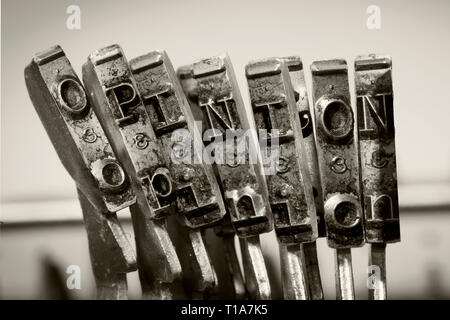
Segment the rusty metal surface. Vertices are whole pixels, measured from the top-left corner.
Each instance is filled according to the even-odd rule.
[[[229,210],[220,223],[213,227],[215,235],[210,235],[206,244],[210,253],[214,267],[217,271],[216,273],[218,282],[217,293],[218,296],[225,299],[241,299],[245,297],[246,293],[245,285],[237,257],[234,239],[236,234],[235,230],[232,225]],[[182,88],[189,104],[193,117],[197,121],[203,122],[203,113],[198,105],[197,82],[193,77],[192,65],[180,67],[177,71],[177,75]],[[220,183],[220,176],[216,166],[212,166],[216,178]],[[223,187],[219,182],[219,189],[223,195]]]
[[[220,220],[225,215],[225,209],[218,185],[211,165],[202,162],[203,146],[199,129],[195,126],[194,119],[188,103],[178,82],[175,72],[167,55],[164,51],[155,51],[131,60],[130,67],[136,81],[138,90],[141,96],[157,138],[162,144],[162,154],[168,164],[170,172],[174,182],[179,212],[185,216],[187,226],[194,228],[210,225]]]
[[[249,63],[245,69],[252,109],[243,103],[229,56],[225,54],[200,60],[175,72],[166,51],[153,51],[128,62],[120,46],[114,45],[95,51],[83,66],[84,88],[61,48],[56,46],[36,54],[25,70],[25,80],[31,100],[64,166],[75,182],[86,228],[98,299],[127,299],[126,273],[139,269],[143,299],[271,299],[271,289],[258,235],[275,229],[279,244],[284,299],[324,299],[317,255],[316,237],[326,236],[329,246],[335,249],[336,298],[342,300],[355,299],[351,249],[370,242],[369,266],[379,269],[379,276],[369,291],[369,300],[387,299],[386,268],[386,244],[400,241],[391,60],[390,56],[370,54],[357,57],[355,61],[356,109],[352,110],[346,60],[315,61],[311,65],[313,106],[309,105],[302,60],[297,56],[264,59]],[[137,250],[135,254],[114,212],[130,206]],[[271,173],[260,153],[253,126],[269,131],[267,136],[257,135],[266,142],[265,155],[272,153],[278,144],[279,156]],[[240,268],[235,245],[236,235],[239,237],[245,281]],[[209,163],[213,157],[223,161]]]
[[[88,101],[84,88],[63,51],[58,45],[35,55],[32,61],[25,69],[25,79],[29,94],[35,108],[56,150],[61,161],[78,186],[86,195],[96,208],[102,212],[115,212],[124,208],[135,202],[135,197],[120,163],[116,159],[109,142],[101,126]]]
[[[400,241],[400,231],[395,146],[395,139],[391,61],[390,57],[382,55],[367,55],[357,57],[355,61],[355,83],[360,154],[362,187],[365,216],[365,223],[366,241],[370,243],[387,243]]]
[[[230,162],[215,163],[214,168],[218,180],[231,218],[231,224],[240,238],[246,286],[250,299],[265,299],[271,296],[271,291],[264,260],[262,254],[258,234],[271,231],[273,227],[273,220],[268,202],[267,188],[264,180],[262,164],[257,145],[252,136],[246,141],[246,130],[250,130],[250,122],[243,103],[229,57],[224,55],[200,60],[189,67],[179,68],[178,75],[196,119],[202,118],[203,128],[202,132],[209,142],[208,147],[217,150],[223,150],[227,143],[232,143],[235,158]],[[242,155],[235,147],[234,142],[238,145],[244,140],[247,154]],[[236,270],[237,266],[232,253],[227,261],[231,265],[230,270]],[[248,152],[258,156],[255,162],[250,165]],[[227,227],[216,229],[219,234],[228,232]],[[227,141],[227,131],[233,133],[233,138]],[[212,131],[209,136],[205,134],[207,130]],[[235,286],[236,293],[241,288]],[[217,137],[225,138],[222,142]]]
[[[161,148],[151,124],[151,120],[139,95],[127,61],[120,47],[115,44],[98,50],[90,55],[87,62],[83,66],[83,78],[94,103],[93,107],[111,141],[113,148],[125,167],[136,189],[138,202],[143,206],[147,206],[150,217],[155,219],[162,218],[175,212],[175,201],[171,177],[165,161],[161,154]],[[146,201],[141,201],[143,195]]]
[[[264,261],[259,236],[250,237],[240,238],[240,242],[246,287],[249,294],[249,298],[253,300],[271,300],[271,289],[266,267]]]
[[[361,169],[361,177],[365,218],[365,225],[366,241],[370,243],[369,266],[376,266],[380,272],[374,288],[369,288],[369,300],[385,300],[387,296],[386,271],[386,243],[400,242],[400,230],[395,149],[395,135],[393,101],[392,74],[392,65],[390,56],[370,54],[355,58],[355,82]]]
[[[137,267],[135,253],[120,224],[115,213],[111,213],[106,215],[95,209],[86,196],[78,189],[78,196],[82,210],[84,222],[87,232],[90,256],[91,263],[96,283],[97,293],[97,299],[105,300],[114,299],[127,299],[127,286],[126,273],[135,271]]]
[[[183,275],[182,282],[188,298],[195,299],[208,299],[216,294],[218,283],[215,269],[206,246],[206,241],[204,237],[204,230],[187,227],[182,221],[176,217],[170,217],[168,220],[168,229],[176,249],[183,271]]]
[[[235,244],[235,232],[231,224],[229,213],[223,218],[221,224],[209,230],[205,230],[206,235],[205,242],[212,259],[216,273],[218,282],[217,293],[217,297],[221,299],[233,299],[240,300],[246,298],[246,289],[237,254]]]
[[[310,242],[301,244],[301,249],[302,247],[305,263],[305,267],[308,287],[310,295],[310,300],[324,300],[324,295],[322,285],[321,277],[318,258],[317,253],[317,245],[315,240],[314,242]]]
[[[177,211],[180,218],[184,218],[184,222],[174,229],[174,233],[178,234],[176,245],[177,252],[183,269],[183,276],[186,287],[194,291],[193,295],[202,298],[212,295],[216,289],[217,283],[215,272],[204,243],[201,231],[187,228],[204,228],[217,222],[225,215],[225,208],[215,176],[211,165],[203,163],[203,143],[188,103],[181,88],[172,65],[165,51],[154,51],[144,55],[130,60],[130,68],[136,82],[138,91],[146,108],[153,129],[158,140],[161,144],[161,154],[165,159],[172,177],[177,204]]]
[[[249,63],[246,67],[246,75],[257,129],[267,130],[269,142],[267,148],[267,154],[273,147],[272,139],[275,134],[269,134],[273,130],[278,130],[277,137],[280,145],[278,158],[275,172],[266,176],[269,198],[275,223],[275,230],[280,246],[280,255],[282,263],[282,279],[284,296],[293,299],[310,299],[309,286],[320,291],[314,293],[314,298],[321,295],[321,284],[315,276],[319,271],[317,262],[317,253],[313,256],[303,257],[301,243],[315,241],[318,236],[318,222],[312,186],[310,182],[309,163],[310,159],[306,156],[306,145],[304,140],[293,88],[285,59],[270,58]],[[307,274],[305,266],[305,257],[309,261],[308,265],[310,269]],[[295,258],[293,251],[294,246],[298,252],[296,254],[302,258]]]
[[[299,114],[303,137],[303,145],[305,150],[307,169],[310,182],[312,186],[317,218],[318,230],[318,237],[326,237],[326,231],[324,215],[324,208],[322,190],[317,155],[313,119],[314,110],[310,107],[308,99],[308,91],[306,85],[303,68],[303,64],[301,58],[297,56],[283,57],[283,59],[288,67],[291,83],[294,91],[294,95]]]
[[[313,97],[315,114],[316,136],[318,159],[323,192],[328,245],[333,248],[347,248],[361,246],[364,242],[363,220],[360,195],[361,195],[359,180],[359,165],[356,140],[355,123],[350,98],[347,70],[347,63],[343,60],[315,61],[311,66],[313,85]]]
[[[297,56],[283,57],[283,59],[288,68],[291,82],[294,92],[297,107],[299,114],[303,137],[303,146],[305,151],[307,171],[311,185],[312,184],[317,220],[318,237],[326,237],[326,229],[325,224],[323,199],[317,155],[313,120],[312,115],[314,111],[310,107],[308,99],[308,91],[306,85],[303,68],[303,64],[301,58]],[[317,255],[316,241],[302,244],[305,259],[306,273],[308,279],[307,283],[309,287],[311,300],[319,300],[323,299],[323,292]]]
[[[274,218],[276,233],[279,241],[284,244],[294,244],[315,241],[318,235],[317,226],[317,220],[312,188],[310,183],[306,164],[307,160],[304,148],[300,122],[287,68],[282,59],[270,58],[249,63],[246,67],[247,81],[257,129],[267,129],[268,140],[271,142],[274,135],[279,138],[279,153],[274,174],[267,174],[266,178],[269,195],[269,200]],[[271,133],[273,129],[278,130],[278,134]],[[269,142],[267,149],[270,149],[273,145]]]
[[[114,212],[127,207],[135,202],[135,198],[121,164],[117,160],[100,124],[89,103],[84,89],[65,54],[59,46],[54,46],[34,56],[33,61],[25,68],[25,80],[31,100],[54,146],[61,161],[76,183],[88,238],[89,249],[93,271],[96,282],[98,299],[127,299],[126,273],[136,270],[136,260],[134,252]]]
[[[167,286],[181,277],[182,270],[172,242],[167,232],[164,218],[175,212],[175,201],[172,179],[164,159],[161,155],[161,146],[157,140],[145,107],[138,93],[131,71],[120,47],[115,44],[96,51],[88,57],[88,62],[83,65],[83,78],[94,109],[101,122],[103,127],[111,142],[114,150],[124,166],[136,194],[137,202],[130,208],[136,237],[137,254],[143,296],[166,298]]]
[[[246,139],[244,130],[250,129],[250,123],[245,112],[245,107],[240,94],[230,60],[228,56],[224,55],[201,60],[193,64],[192,69],[193,77],[196,81],[198,105],[193,106],[200,108],[203,114],[203,129],[213,129],[215,135],[226,135],[227,129],[236,135],[236,144],[241,143],[241,139]],[[260,160],[253,164],[248,164],[248,157],[240,163],[228,163],[216,164],[223,190],[226,203],[230,210],[232,223],[239,237],[248,237],[271,231],[273,227],[273,222],[270,207],[266,205],[268,197],[267,190],[262,172],[262,166]],[[214,137],[210,137],[212,146],[223,149],[225,144],[221,142],[215,141]],[[247,148],[256,148],[256,142],[250,138],[247,144]]]
[[[269,149],[273,149],[273,136],[279,140],[279,152],[275,172],[266,176],[270,204],[274,218],[276,235],[280,244],[280,256],[282,260],[282,279],[284,296],[293,299],[309,299],[309,291],[303,254],[299,244],[315,241],[318,235],[316,210],[312,187],[309,177],[307,159],[300,120],[288,69],[283,59],[271,58],[252,62],[246,65],[247,81],[257,129],[267,130],[267,135],[270,142],[267,147],[267,153],[270,153]],[[295,258],[293,251],[294,246],[302,258]],[[310,264],[311,268],[318,266],[317,264]],[[276,129],[278,133],[271,132]]]

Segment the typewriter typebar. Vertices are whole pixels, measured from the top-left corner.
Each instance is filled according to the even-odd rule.
[[[279,142],[278,153],[275,158],[275,170],[266,175],[270,203],[274,219],[276,235],[280,243],[280,251],[283,274],[283,290],[285,299],[309,299],[303,272],[304,266],[300,243],[315,241],[318,235],[317,226],[317,220],[312,187],[309,180],[300,121],[287,67],[282,59],[270,58],[249,63],[246,67],[246,76],[255,120],[256,128],[266,130],[268,139],[267,148],[274,150],[274,143],[272,138],[276,136]],[[297,284],[293,283],[300,278]]]
[[[364,209],[365,215],[365,234],[367,243],[388,243],[400,241],[400,233],[396,168],[394,118],[391,70],[391,59],[386,56],[368,55],[370,56],[359,56],[355,61],[355,80],[357,108],[357,119],[359,138]]]
[[[140,194],[144,194],[146,201],[142,204],[149,207],[150,217],[154,219],[163,218],[175,212],[175,202],[172,181],[167,165],[161,154],[160,145],[151,125],[151,120],[139,95],[127,62],[120,47],[113,45],[99,50],[89,56],[89,60],[83,67],[83,75],[86,79],[86,85],[92,95],[94,102],[93,106],[105,129],[106,133],[111,136],[112,146],[117,148],[119,157],[123,156],[126,161],[122,161],[125,167],[129,166],[130,176],[134,176],[132,182],[138,182],[140,187],[137,196],[137,202],[141,200]]]
[[[364,237],[363,220],[360,195],[359,165],[356,140],[357,135],[350,97],[346,62],[342,60],[315,61],[311,66],[313,85],[313,97],[315,113],[316,138],[318,158],[324,203],[324,210],[327,233],[328,245],[337,249],[336,256],[336,272],[337,294],[339,299],[354,299],[354,293],[350,248],[363,245]]]
[[[355,61],[355,82],[357,109],[357,121],[359,137],[362,188],[365,219],[365,229],[366,241],[371,244],[369,266],[378,266],[380,270],[379,288],[369,290],[369,299],[386,299],[386,285],[385,252],[386,244],[400,241],[400,231],[398,197],[396,170],[394,117],[393,102],[393,94],[390,57],[383,55],[372,55],[358,56]]]
[[[194,115],[201,115],[203,122],[203,138],[207,145],[205,150],[214,150],[214,156],[226,149],[224,161],[215,161],[216,176],[220,182],[226,205],[230,214],[232,225],[240,239],[244,271],[247,290],[251,299],[270,299],[271,295],[270,285],[265,264],[261,250],[259,234],[271,231],[273,227],[273,220],[268,200],[267,188],[264,180],[262,162],[259,150],[253,136],[248,134],[250,127],[250,121],[241,96],[230,60],[227,55],[223,55],[200,60],[191,66],[192,79],[188,81],[185,73],[184,80],[185,86],[189,86],[190,90],[187,95],[190,99]],[[251,163],[250,155],[256,156]]]
[[[317,220],[312,189],[307,172],[306,159],[300,123],[293,93],[290,82],[289,75],[284,63],[281,59],[272,58],[249,63],[246,67],[246,76],[257,130],[262,129],[267,130],[268,148],[273,147],[271,138],[275,135],[279,140],[279,153],[275,173],[266,175],[267,186],[269,193],[269,200],[274,218],[276,235],[281,243],[287,245],[315,241],[318,235],[317,226]],[[272,133],[274,128],[279,133]]]
[[[113,148],[129,176],[137,198],[136,205],[131,207],[132,220],[136,236],[137,253],[143,294],[145,298],[172,298],[174,293],[169,287],[173,282],[181,277],[181,266],[170,238],[167,232],[165,223],[167,216],[175,213],[175,193],[167,163],[161,155],[161,146],[152,128],[150,118],[139,94],[127,61],[120,47],[115,44],[98,50],[90,55],[87,62],[83,66],[83,78],[90,96],[94,110],[111,142]]]
[[[288,68],[301,123],[303,136],[303,144],[306,155],[309,179],[312,186],[316,211],[319,237],[326,237],[326,229],[325,225],[322,189],[318,164],[317,154],[312,115],[315,112],[310,107],[308,100],[308,91],[306,85],[303,68],[303,64],[301,58],[297,56],[291,56],[283,58]],[[311,300],[318,300],[323,299],[323,293],[320,272],[317,257],[317,249],[316,242],[302,243],[305,260],[305,265],[307,272]]]
[[[186,226],[181,218],[172,216],[168,220],[168,230],[174,243],[179,260],[183,271],[182,280],[182,285],[185,291],[187,299],[201,300],[206,299],[210,299],[214,297],[218,294],[218,288],[219,284],[214,264],[211,257],[205,233],[207,229],[203,228],[199,229],[194,229]]]
[[[117,160],[106,136],[88,101],[85,90],[62,49],[57,45],[35,55],[25,70],[25,79],[29,95],[40,118],[61,161],[76,183],[87,233],[92,266],[97,285],[97,298],[102,299],[122,299],[127,297],[126,273],[136,270],[136,258],[133,250],[117,219],[115,212],[132,205],[136,200],[128,179],[121,165]]]
[[[184,225],[179,225],[176,231],[180,236],[180,240],[176,244],[177,252],[184,270],[189,270],[182,275],[188,283],[187,287],[191,288],[197,295],[214,293],[217,281],[214,269],[204,243],[202,233],[198,228],[210,226],[222,219],[225,213],[225,209],[219,188],[211,165],[202,162],[203,150],[203,143],[188,103],[179,83],[171,62],[165,52],[154,51],[137,58],[130,60],[130,67],[137,84],[137,88],[149,115],[152,126],[157,137],[162,144],[162,154],[169,166],[177,198],[178,212],[184,216]]]
[[[291,82],[293,89],[303,134],[303,143],[305,151],[308,176],[313,189],[313,193],[316,211],[319,237],[326,237],[326,232],[324,214],[324,209],[320,176],[318,164],[317,154],[312,115],[315,111],[310,108],[308,100],[308,93],[305,80],[302,61],[300,57],[296,56],[291,56],[283,58],[283,59],[288,68]]]
[[[216,273],[218,283],[217,290],[217,294],[225,299],[243,299],[246,294],[246,290],[236,251],[235,242],[235,237],[236,233],[232,225],[229,210],[228,210],[221,223],[213,227],[216,237],[210,236],[206,244],[209,250]],[[198,121],[202,122],[203,116],[202,111],[198,105],[197,84],[196,80],[193,78],[192,65],[178,67],[177,75],[194,117]],[[218,180],[221,181],[216,169],[215,174]]]
[[[199,61],[193,64],[193,77],[197,82],[198,105],[201,109],[203,114],[203,130],[212,129],[213,135],[206,137],[213,144],[219,144],[218,149],[224,150],[225,143],[215,141],[216,137],[222,135],[225,139],[228,133],[234,133],[237,146],[243,143],[249,148],[256,148],[254,141],[250,139],[248,144],[244,132],[250,128],[244,105],[238,89],[231,63],[227,56],[219,56]],[[247,152],[243,158],[239,150],[235,150],[235,161],[227,161],[216,166],[222,183],[226,201],[230,209],[232,223],[239,237],[248,237],[270,231],[273,227],[273,221],[270,209],[266,207],[268,196],[261,165],[259,161],[250,165]]]
[[[215,236],[209,236],[210,241],[206,244],[211,248],[210,250],[218,281],[218,286],[217,290],[220,297],[224,299],[235,299],[240,300],[246,298],[247,293],[236,250],[235,243],[236,234],[231,222],[230,214],[228,211],[221,223],[213,228]]]
[[[400,223],[397,178],[391,56],[379,54],[359,55],[354,62],[355,93],[350,91],[347,61],[340,59],[315,61],[311,64],[312,88],[307,87],[303,62],[299,56],[275,57],[251,61],[244,68],[250,101],[244,104],[230,58],[225,54],[204,58],[175,70],[166,51],[152,51],[128,61],[119,45],[111,45],[92,52],[82,67],[82,83],[60,46],[54,46],[34,55],[24,71],[26,86],[33,105],[61,162],[75,183],[87,235],[90,257],[98,299],[128,299],[127,273],[138,271],[143,299],[236,299],[263,300],[273,298],[269,271],[277,271],[277,264],[266,267],[260,236],[274,230],[279,248],[279,263],[283,298],[290,300],[323,300],[324,296],[317,252],[317,241],[321,236],[334,251],[336,300],[355,300],[352,258],[352,249],[369,244],[367,288],[369,300],[387,300],[386,245],[400,241]],[[120,222],[118,212],[126,208],[130,210],[135,242],[135,250]]]
[[[316,61],[311,67],[313,79],[313,97],[315,105],[315,112],[318,158],[323,192],[328,243],[331,248],[347,248],[361,246],[364,242],[363,220],[360,201],[359,170],[357,148],[355,136],[353,111],[350,104],[350,97],[346,62],[342,60]]]
[[[130,65],[133,74],[156,136],[163,145],[163,155],[166,159],[173,179],[179,209],[186,218],[186,224],[192,228],[210,225],[220,220],[225,215],[225,209],[217,182],[211,165],[202,163],[203,147],[201,136],[194,122],[195,121],[187,101],[177,79],[176,74],[166,53],[155,51],[131,60]],[[199,148],[194,148],[195,144],[199,144]]]

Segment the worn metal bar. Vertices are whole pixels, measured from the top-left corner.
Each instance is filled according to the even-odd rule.
[[[144,55],[130,60],[130,67],[137,84],[137,89],[143,101],[155,133],[162,146],[161,150],[167,164],[172,177],[177,200],[178,213],[184,217],[183,224],[189,227],[187,241],[177,246],[178,252],[189,251],[194,256],[189,259],[181,259],[183,269],[192,270],[184,277],[189,277],[192,284],[191,288],[201,296],[203,292],[207,297],[217,286],[213,267],[210,261],[201,233],[197,228],[204,228],[212,225],[220,220],[225,214],[225,209],[218,185],[211,165],[203,162],[203,144],[200,133],[185,96],[182,90],[170,60],[165,51],[154,51]],[[188,246],[183,249],[183,245]],[[192,278],[195,273],[196,277]]]
[[[270,203],[275,223],[275,229],[281,248],[281,256],[286,262],[281,265],[288,269],[282,270],[284,288],[284,296],[291,299],[298,298],[309,298],[309,293],[305,285],[304,264],[300,259],[292,259],[284,256],[290,254],[294,244],[297,251],[301,250],[301,243],[315,241],[318,236],[316,211],[312,187],[309,178],[301,125],[287,66],[283,59],[271,58],[252,62],[246,65],[246,74],[256,127],[261,141],[261,134],[267,133],[267,144],[266,151],[270,156],[268,166],[274,161],[274,170],[270,170],[266,176]],[[290,246],[288,250],[282,246]],[[293,263],[299,264],[294,268]],[[297,292],[307,290],[301,294]],[[298,276],[302,279],[294,279]]]
[[[88,100],[84,89],[63,50],[57,45],[35,55],[25,70],[25,79],[28,91],[33,104],[62,163],[76,183],[87,234],[92,267],[97,287],[97,299],[127,299],[126,273],[136,270],[136,260],[134,252],[114,213],[135,203],[136,199],[121,165],[117,160],[106,136]]]
[[[335,275],[336,288],[337,296],[337,300],[355,300],[354,286],[352,266],[351,248],[338,248],[335,252],[335,268],[336,266]]]
[[[141,284],[144,297],[168,298],[174,293],[168,288],[180,278],[182,274],[181,266],[174,247],[166,229],[166,220],[167,216],[175,213],[176,203],[175,195],[171,176],[166,162],[161,153],[161,146],[152,127],[149,115],[141,98],[127,61],[120,47],[115,44],[96,51],[90,55],[87,62],[83,66],[83,78],[95,112],[99,118],[115,152],[121,161],[130,179],[137,198],[137,203],[131,207],[131,211],[136,240],[137,252]]]
[[[168,164],[170,173],[173,178],[179,212],[184,215],[186,225],[192,228],[210,226],[219,221],[225,214],[225,209],[218,185],[211,165],[203,162],[203,145],[200,133],[185,96],[177,79],[176,74],[168,57],[164,51],[155,51],[129,61],[131,70],[136,81],[138,91],[142,98],[157,138],[162,144],[162,154]]]
[[[215,295],[217,290],[217,280],[215,268],[208,253],[203,233],[203,230],[193,229],[183,224],[181,220],[175,217],[171,217],[168,221],[168,230],[171,235],[183,270],[183,285],[187,294],[188,298],[195,299],[207,299]]]
[[[386,243],[400,242],[400,230],[395,148],[395,138],[391,60],[389,56],[372,54],[357,57],[355,61],[355,82],[361,169],[361,176],[365,217],[366,242],[371,244],[370,249],[369,270],[376,268],[376,272],[380,274],[380,279],[376,279],[375,288],[369,288],[369,299],[386,299],[386,284],[385,249]]]
[[[307,279],[307,283],[310,295],[310,300],[323,300],[324,298],[323,290],[322,286],[321,277],[317,252],[317,248],[316,241],[301,244],[301,249],[302,247],[305,263],[305,271]]]
[[[221,223],[215,226],[212,231],[206,230],[207,236],[205,241],[208,247],[216,272],[218,282],[217,293],[217,297],[221,299],[233,299],[240,300],[245,298],[247,293],[236,250],[235,243],[235,231],[231,224],[229,213],[227,213],[221,222]]]
[[[357,134],[350,97],[346,60],[326,60],[314,62],[311,66],[313,85],[313,94],[317,152],[324,203],[324,212],[327,234],[328,246],[337,249],[337,263],[344,262],[343,267],[336,266],[336,272],[344,272],[345,278],[336,273],[337,287],[337,297],[351,297],[355,295],[347,293],[353,288],[353,283],[343,283],[342,281],[354,281],[348,273],[352,270],[348,267],[351,262],[351,254],[349,248],[362,246],[364,242],[364,233],[361,200],[359,161],[357,149]]]
[[[208,245],[216,272],[218,283],[217,294],[224,299],[243,299],[246,295],[246,290],[245,285],[237,257],[235,242],[235,237],[236,233],[231,223],[230,213],[228,212],[220,223],[213,228],[216,235],[209,238],[210,242]],[[193,76],[192,65],[180,67],[177,71],[177,75],[188,102],[193,115],[196,120],[202,123],[203,119],[203,114],[198,105],[197,83]],[[220,181],[220,177],[216,167],[214,165],[213,168],[216,178]],[[219,186],[222,195],[223,189],[220,183]]]
[[[293,89],[301,125],[303,137],[303,146],[304,146],[309,179],[313,189],[313,193],[316,210],[319,237],[326,237],[326,229],[325,224],[323,199],[317,155],[312,114],[314,110],[311,110],[308,99],[308,92],[304,75],[302,59],[296,55],[283,58],[288,68],[291,82]],[[302,244],[304,251],[306,270],[311,300],[321,300],[324,298],[317,255],[317,250],[315,241]]]
[[[259,236],[251,236],[253,237],[239,238],[242,255],[243,266],[244,270],[246,287],[250,297],[250,299],[259,300],[271,300],[271,289],[267,271],[264,260],[261,248],[260,240]]]
[[[373,269],[375,277],[374,281],[370,283],[372,287],[369,288],[369,300],[387,300],[387,293],[386,270],[386,243],[370,243],[369,258],[369,270]]]
[[[230,212],[231,222],[237,234],[241,239],[241,248],[245,265],[244,272],[248,291],[251,299],[257,299],[270,298],[271,294],[267,271],[261,272],[266,268],[259,244],[258,234],[270,231],[273,227],[273,223],[262,167],[261,159],[258,148],[253,136],[248,134],[251,127],[247,112],[239,92],[233,69],[228,56],[224,55],[201,60],[193,64],[190,70],[192,81],[183,85],[190,86],[190,90],[187,94],[191,101],[191,107],[196,110],[193,114],[203,114],[203,140],[209,142],[205,149],[214,163],[218,178],[222,186],[225,202]],[[257,158],[251,163],[249,162],[250,154]]]
[[[134,251],[131,246],[114,213],[104,214],[95,209],[86,196],[82,193],[80,189],[77,189],[79,199],[83,214],[84,223],[87,231],[90,257],[97,288],[97,299],[106,300],[118,300],[127,299],[127,286],[126,273],[137,270],[136,259]],[[126,272],[116,272],[122,270]],[[113,252],[118,254],[111,254]]]
[[[311,296],[309,291],[308,280],[307,276],[305,272],[306,269],[304,253],[301,249],[301,245],[286,245],[279,243],[280,260],[281,268],[281,276],[283,292],[283,296],[285,300],[310,300]]]
[[[303,63],[300,57],[296,56],[283,57],[284,61],[287,65],[297,107],[303,136],[303,145],[304,147],[309,179],[313,189],[313,194],[315,203],[319,237],[326,237],[326,229],[324,215],[324,207],[322,191],[319,168],[315,139],[313,119],[314,110],[310,107],[308,99],[308,92],[304,75],[303,67]]]

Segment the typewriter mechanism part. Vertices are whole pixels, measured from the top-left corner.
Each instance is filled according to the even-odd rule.
[[[315,241],[318,235],[316,212],[312,189],[307,172],[305,151],[299,116],[287,68],[283,60],[279,59],[266,59],[249,63],[246,68],[246,74],[255,121],[257,128],[266,130],[270,132],[274,129],[278,129],[276,136],[279,140],[279,158],[275,172],[266,176],[270,204],[275,222],[275,230],[280,246],[280,258],[282,273],[283,294],[285,299],[308,299],[310,294],[304,274],[305,268],[301,244]],[[273,133],[266,138],[269,139],[268,148],[273,146]]]
[[[359,56],[354,61],[355,92],[350,92],[347,62],[339,59],[316,61],[311,64],[312,88],[308,91],[304,73],[309,71],[298,56],[260,59],[247,63],[245,72],[250,100],[246,102],[242,99],[230,58],[225,54],[202,59],[175,70],[166,51],[153,51],[128,61],[119,45],[112,45],[93,52],[83,66],[81,82],[61,47],[55,46],[34,55],[25,72],[25,80],[30,98],[61,161],[75,183],[88,237],[89,251],[99,299],[128,299],[126,273],[138,270],[143,299],[272,299],[272,289],[259,236],[274,230],[279,246],[283,298],[298,300],[324,300],[316,243],[317,238],[326,238],[329,247],[335,249],[336,299],[355,299],[351,249],[369,244],[369,269],[379,269],[380,279],[369,290],[369,299],[387,300],[386,265],[386,244],[400,241],[399,213],[396,169],[392,74],[392,62],[390,56],[374,54]],[[125,208],[130,210],[136,245],[135,252],[124,232],[116,213]]]

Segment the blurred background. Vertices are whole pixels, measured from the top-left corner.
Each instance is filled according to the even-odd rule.
[[[71,298],[94,298],[95,286],[90,266],[86,235],[74,184],[60,162],[28,97],[22,70],[30,61],[33,54],[55,44],[61,45],[79,75],[89,53],[104,46],[115,43],[120,44],[129,59],[155,49],[166,50],[175,67],[226,51],[231,57],[244,100],[249,102],[243,66],[250,60],[272,56],[300,55],[304,61],[308,86],[311,81],[309,66],[312,61],[327,58],[346,58],[349,65],[350,84],[353,88],[353,60],[358,54],[383,53],[391,55],[393,60],[394,102],[402,242],[387,246],[388,292],[391,299],[450,299],[450,133],[448,126],[450,115],[449,99],[445,99],[450,87],[450,2],[445,0],[415,1],[310,1],[290,0],[164,1],[84,1],[2,0],[1,5],[1,185],[0,298],[37,299],[53,298],[58,290],[49,279],[59,278],[65,284],[67,266],[78,265],[81,270],[81,289],[69,290]],[[317,244],[326,299],[334,299],[334,253],[321,238]],[[275,235],[271,233],[263,236],[263,249],[274,285],[273,298],[281,298],[279,262]],[[353,250],[356,294],[358,299],[367,299],[366,281],[368,246]],[[66,22],[70,15],[66,11],[70,5],[79,5],[81,12],[81,27],[78,31],[67,28]],[[370,16],[366,11],[371,4],[380,8],[380,29],[368,29],[367,22]],[[131,298],[139,298],[140,291],[137,272],[128,275]],[[133,236],[128,210],[118,213],[131,240]]]

